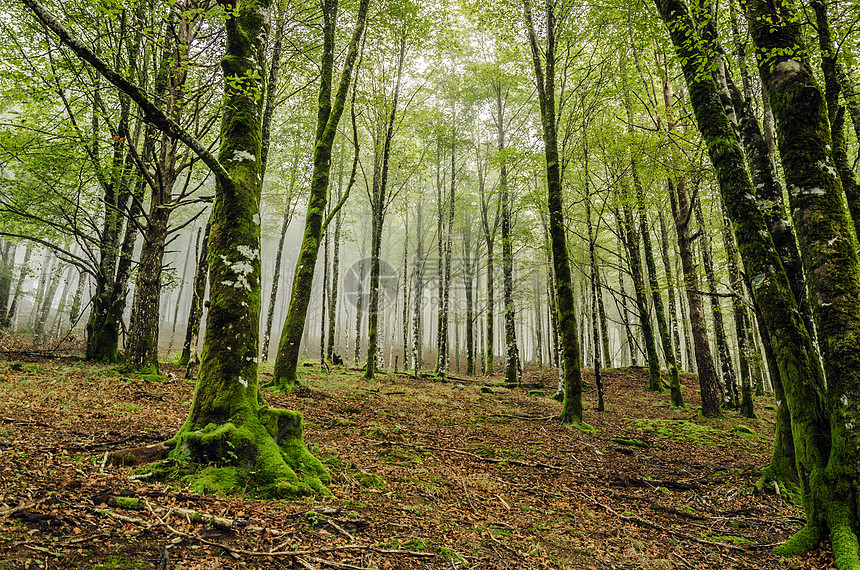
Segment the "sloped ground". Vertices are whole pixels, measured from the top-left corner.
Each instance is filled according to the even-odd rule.
[[[595,412],[596,391],[586,391],[586,421],[597,430],[588,434],[556,423],[559,403],[526,390],[492,386],[493,394],[480,393],[481,381],[492,385],[499,378],[451,380],[445,383],[390,374],[368,384],[354,372],[303,367],[304,386],[288,397],[264,391],[271,404],[304,412],[307,444],[331,468],[333,497],[264,503],[243,497],[209,497],[143,480],[130,480],[134,470],[102,465],[106,451],[166,440],[182,425],[194,386],[176,376],[164,381],[120,375],[115,369],[66,359],[30,357],[22,362],[0,361],[0,568],[195,569],[260,568],[549,568],[597,569],[742,568],[830,568],[827,549],[802,560],[783,560],[768,553],[800,527],[802,513],[778,497],[756,491],[754,483],[770,455],[774,412],[759,403],[759,420],[743,420],[731,411],[723,421],[704,420],[693,411],[675,412],[668,407],[668,394],[649,394],[645,372],[639,369],[605,371],[607,413]],[[550,396],[557,381],[554,372],[529,371],[524,382],[542,385]],[[686,401],[696,406],[695,377],[684,377]]]

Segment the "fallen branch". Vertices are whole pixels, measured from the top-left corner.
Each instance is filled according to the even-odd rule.
[[[395,445],[408,447],[424,451],[438,451],[466,456],[475,459],[479,461],[498,464],[502,463],[507,464],[512,464],[535,468],[541,468],[559,471],[570,471],[566,468],[538,462],[531,462],[512,459],[501,459],[485,457],[472,453],[460,450],[454,449],[392,441],[368,440],[377,445]]]
[[[743,552],[752,549],[769,549],[779,545],[780,543],[765,545],[755,545],[741,546],[725,543],[706,540],[678,531],[659,525],[656,523],[635,515],[630,516],[619,513],[610,507],[599,502],[585,493],[577,490],[568,489],[569,492],[574,492],[585,498],[594,505],[600,507],[625,522],[630,522],[667,533],[686,540],[713,547],[720,547]]]
[[[489,414],[495,417],[503,417],[523,420],[528,421],[543,421],[552,420],[558,417],[557,415],[543,416],[538,417],[513,414],[508,414],[497,413],[493,414]]]

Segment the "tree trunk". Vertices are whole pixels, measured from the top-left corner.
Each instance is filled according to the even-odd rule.
[[[805,53],[795,15],[787,4],[769,4],[755,0],[744,6],[751,24],[752,37],[763,57],[760,69],[780,131],[779,145],[805,269],[810,278],[810,286],[828,380],[826,388],[815,352],[762,216],[757,207],[753,186],[744,166],[743,155],[720,102],[714,80],[698,71],[705,60],[698,43],[689,41],[696,27],[681,0],[657,3],[683,64],[696,118],[714,164],[752,289],[770,332],[788,402],[807,525],[791,540],[776,550],[783,555],[799,555],[815,547],[829,533],[838,568],[860,568],[855,520],[856,505],[857,440],[853,422],[858,421],[855,403],[860,361],[856,348],[860,334],[860,269],[848,218],[842,203],[840,181],[831,161],[825,104],[807,61],[791,54]]]
[[[669,376],[672,407],[683,408],[684,404],[681,388],[675,351],[673,346],[664,308],[660,287],[657,277],[656,264],[653,251],[645,204],[644,193],[641,183],[637,181],[638,175],[634,165],[633,172],[636,190],[636,197],[639,220],[639,229],[642,236],[647,271],[649,278],[649,287],[651,291],[653,305],[655,310],[659,333]]]
[[[621,207],[623,218],[623,236],[625,243],[635,295],[636,308],[639,316],[640,330],[644,339],[645,351],[649,375],[649,382],[648,389],[657,392],[663,391],[660,369],[655,340],[645,290],[640,253],[639,233],[636,228],[629,204],[623,203]],[[625,198],[629,200],[629,189],[624,187]]]
[[[673,350],[676,357],[676,365],[680,368],[682,354],[681,350],[676,301],[675,281],[671,267],[669,252],[669,238],[664,216],[660,211],[658,215],[660,225],[661,235],[661,257],[668,290],[669,320],[671,328]]]
[[[187,322],[185,339],[182,353],[178,364],[189,367],[185,377],[189,377],[190,368],[191,364],[197,361],[197,353],[196,348],[198,334],[204,306],[203,302],[205,295],[208,273],[208,246],[212,223],[210,218],[203,233],[202,242],[198,239],[195,276],[191,303]]]
[[[422,316],[424,287],[423,278],[423,211],[422,204],[419,197],[416,215],[416,250],[413,268],[413,279],[412,334],[412,372],[417,378],[419,370],[423,367],[422,344]]]
[[[78,282],[69,311],[69,315],[70,329],[74,330],[81,315],[81,309],[83,298],[84,290],[89,279],[89,273],[80,272]]]
[[[334,353],[334,343],[336,332],[339,286],[340,246],[340,242],[342,222],[342,214],[339,212],[336,217],[333,241],[331,292],[329,302],[328,325],[328,337],[326,351],[326,356],[328,360],[332,361]]]
[[[391,144],[393,136],[406,51],[407,30],[404,23],[402,36],[398,38],[399,48],[395,85],[391,102],[391,110],[384,123],[384,131],[381,135],[383,142],[381,149],[377,144],[375,150],[371,200],[372,233],[371,248],[370,294],[368,316],[368,336],[367,363],[364,379],[375,379],[376,351],[382,347],[378,345],[377,331],[379,308],[380,268],[380,253],[383,229],[388,202],[387,190]]]
[[[466,306],[466,313],[465,322],[466,332],[466,376],[475,376],[474,333],[473,274],[472,253],[471,218],[468,218],[465,225],[464,236],[464,279]]]
[[[194,237],[192,233],[189,238],[185,259],[181,271],[181,280],[172,320],[172,324],[171,335],[168,347],[168,353],[170,353],[174,344],[177,322],[183,296],[188,279],[187,277],[191,259],[192,252],[196,250],[191,246],[194,242]],[[197,234],[198,250],[199,246],[200,234],[202,229],[198,228]]]
[[[703,264],[707,281],[714,324],[714,333],[722,372],[721,379],[721,384],[723,388],[723,404],[736,409],[738,405],[736,378],[732,359],[727,341],[720,297],[718,295],[709,233],[705,224],[699,200],[694,204],[695,216],[699,225],[699,241],[701,248]]]
[[[336,20],[336,2],[329,0],[323,7],[323,41],[318,112],[313,161],[313,170],[303,238],[294,272],[291,298],[280,341],[274,369],[274,384],[284,391],[290,391],[296,382],[296,372],[301,341],[304,329],[320,242],[323,230],[323,217],[328,192],[332,149],[339,122],[343,112],[361,37],[363,33],[368,11],[369,0],[361,0],[353,33],[345,60],[336,95],[332,100],[332,82],[334,63]]]
[[[1,322],[0,323],[0,328],[8,328],[12,325],[17,309],[24,282],[30,271],[29,262],[32,252],[32,247],[28,244],[25,248],[25,253],[19,271],[19,275],[12,293],[9,305],[8,312],[0,315]]]
[[[153,198],[149,218],[149,223],[144,233],[144,245],[141,253],[133,306],[134,320],[130,330],[128,343],[125,350],[126,362],[122,368],[143,373],[158,374],[159,305],[161,290],[161,278],[170,210],[164,206],[170,198],[163,196],[159,198]],[[172,187],[172,181],[167,181],[164,190]]]
[[[740,412],[743,417],[755,418],[751,376],[752,348],[748,345],[747,316],[741,297],[744,290],[744,285],[739,267],[734,239],[731,230],[731,224],[725,211],[725,205],[721,203],[721,211],[723,215],[722,234],[728,265],[730,282],[732,289],[732,304],[738,348],[740,366],[739,371],[741,379]]]
[[[605,412],[604,392],[601,371],[601,336],[598,325],[598,318],[597,301],[599,293],[599,284],[597,274],[597,264],[595,252],[596,235],[591,218],[591,197],[588,164],[588,146],[586,142],[584,150],[585,197],[587,232],[589,250],[590,270],[590,283],[592,304],[591,321],[593,332],[593,361],[595,381],[598,394],[597,412]]]
[[[4,321],[9,309],[13,276],[14,263],[17,247],[11,240],[0,240],[0,313]]]
[[[58,286],[65,268],[59,260],[56,266],[52,271],[53,275],[48,280],[41,301],[38,305],[33,330],[33,344],[41,344],[45,339],[45,328],[54,300]]]
[[[677,183],[669,182],[670,191],[677,206],[674,210],[676,229],[689,309],[689,317],[699,380],[702,403],[702,413],[707,417],[721,417],[719,385],[711,353],[709,340],[707,334],[697,272],[693,259],[692,243],[695,238],[691,237],[689,224],[693,207],[686,193],[685,180],[679,177]]]
[[[247,77],[251,88],[226,81],[218,163],[223,164],[224,172],[218,179],[209,239],[210,301],[201,363],[192,406],[185,424],[172,442],[175,446],[170,455],[194,463],[220,465],[207,469],[211,482],[225,476],[264,496],[278,497],[311,492],[324,492],[328,476],[326,470],[307,450],[303,442],[301,414],[292,411],[271,409],[262,401],[258,386],[259,323],[260,309],[260,220],[259,205],[262,182],[260,175],[262,101],[253,94],[263,88],[256,70],[265,69],[265,44],[270,5],[268,0],[250,0],[236,5],[225,25],[227,31],[226,54],[221,63],[225,77]],[[198,480],[204,488],[209,484]]]
[[[546,165],[550,232],[552,243],[553,263],[558,299],[559,326],[561,333],[564,362],[564,399],[560,420],[565,423],[582,422],[582,413],[580,356],[575,317],[572,281],[565,234],[562,177],[559,158],[556,125],[555,76],[555,16],[553,3],[546,3],[546,20],[547,42],[544,50],[539,46],[532,19],[530,0],[523,0],[525,17],[531,51],[540,108]],[[545,70],[542,61],[542,53],[546,63]]]

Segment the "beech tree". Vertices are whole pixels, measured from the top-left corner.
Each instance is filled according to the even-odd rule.
[[[135,102],[151,125],[188,146],[209,168],[217,183],[209,242],[210,303],[201,364],[189,415],[181,429],[165,446],[170,449],[163,473],[177,477],[188,462],[208,466],[199,484],[202,489],[225,479],[236,489],[249,485],[265,496],[283,496],[303,492],[324,492],[328,476],[324,467],[305,449],[300,413],[269,408],[259,394],[257,367],[260,303],[260,159],[262,144],[262,96],[266,65],[265,50],[271,6],[269,0],[238,0],[219,3],[227,40],[221,66],[225,80],[220,142],[217,158],[151,101],[137,85],[110,67],[56,19],[39,0],[21,0],[39,20],[82,59]]]
[[[343,113],[369,9],[369,0],[360,0],[356,16],[354,29],[336,88],[333,84],[337,28],[339,4],[338,0],[324,0],[322,4],[323,32],[318,109],[313,156],[313,169],[305,221],[304,233],[293,277],[292,293],[278,348],[275,364],[273,383],[283,390],[290,391],[296,381],[296,371],[319,248],[325,227],[324,218],[328,196],[332,149],[340,120]]]
[[[858,465],[855,422],[859,420],[856,405],[860,359],[855,348],[860,334],[860,264],[857,257],[857,245],[843,200],[841,182],[833,162],[825,100],[811,71],[792,4],[749,1],[744,7],[751,24],[751,35],[761,53],[760,72],[778,128],[780,153],[788,185],[792,213],[798,233],[802,262],[808,276],[815,322],[822,342],[823,371],[757,200],[738,139],[725,113],[714,78],[700,70],[707,59],[695,35],[696,24],[682,0],[657,1],[658,12],[666,23],[682,64],[696,119],[717,174],[752,290],[770,334],[790,414],[796,461],[807,525],[777,552],[788,555],[800,555],[815,547],[823,537],[829,534],[839,570],[859,568],[858,545],[856,475]]]

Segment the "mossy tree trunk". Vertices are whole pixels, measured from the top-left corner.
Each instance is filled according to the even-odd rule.
[[[494,371],[494,322],[495,318],[494,250],[495,237],[500,221],[500,213],[501,201],[497,199],[494,212],[491,208],[490,202],[491,198],[486,189],[486,172],[484,168],[485,163],[478,158],[478,168],[481,220],[487,254],[486,277],[487,310],[486,319],[486,335],[484,347],[485,358],[484,363],[484,374],[491,375]]]
[[[621,208],[623,238],[635,295],[636,310],[639,316],[640,330],[643,337],[649,376],[649,390],[657,392],[663,391],[659,362],[650,313],[647,301],[644,282],[642,275],[642,267],[639,236],[631,210],[629,191],[625,183],[623,202]]]
[[[812,481],[812,489],[822,503],[817,512],[807,513],[808,527],[783,549],[793,553],[809,549],[829,532],[837,565],[841,570],[860,567],[858,556],[858,484],[856,475],[860,468],[860,444],[856,427],[860,422],[860,350],[860,263],[857,256],[857,241],[852,235],[849,215],[843,205],[842,185],[834,160],[825,98],[816,83],[802,40],[798,17],[789,2],[770,4],[753,0],[745,5],[753,40],[761,53],[760,70],[777,125],[778,143],[804,268],[807,276],[813,315],[818,333],[827,381],[827,390],[824,404],[829,414],[829,450],[824,479]],[[792,415],[792,426],[796,441],[804,435],[798,435]]]
[[[673,347],[676,358],[676,366],[680,367],[682,354],[681,349],[676,300],[676,294],[674,274],[672,270],[669,251],[669,238],[664,215],[659,211],[658,215],[661,234],[660,245],[661,243],[661,258],[667,284],[668,300],[669,321],[671,329]]]
[[[199,375],[189,416],[174,442],[173,457],[186,456],[194,462],[206,464],[227,464],[246,470],[246,475],[265,495],[282,496],[299,492],[322,491],[327,475],[320,463],[307,452],[302,439],[301,415],[295,412],[271,409],[260,400],[257,374],[260,304],[260,238],[261,148],[262,80],[256,70],[265,69],[265,40],[268,29],[269,0],[246,0],[225,5],[230,16],[225,22],[227,43],[222,65],[225,77],[244,77],[243,85],[228,81],[225,86],[219,161],[224,167],[226,176],[219,177],[211,221],[209,245],[210,303]]]
[[[668,371],[672,406],[679,408],[684,406],[678,370],[676,355],[672,342],[661,292],[661,288],[658,281],[656,266],[645,204],[644,190],[640,182],[635,183],[636,191],[636,200],[639,222],[639,230],[642,237],[644,253],[653,305],[658,326],[658,330]]]
[[[274,369],[274,384],[283,390],[291,390],[295,383],[300,346],[310,299],[314,272],[324,225],[323,220],[328,192],[332,150],[339,122],[343,112],[368,12],[369,0],[361,0],[356,17],[355,25],[336,92],[332,98],[332,86],[338,13],[338,0],[324,0],[322,8],[323,24],[323,40],[315,147],[313,154],[313,168],[303,237],[294,273],[291,298],[280,341]]]
[[[587,231],[590,267],[590,284],[592,304],[591,317],[592,328],[594,332],[593,337],[593,359],[595,382],[598,393],[597,412],[605,412],[604,391],[601,372],[601,338],[606,332],[601,333],[598,323],[599,313],[597,300],[600,293],[599,281],[597,267],[597,257],[595,253],[598,228],[595,228],[591,218],[591,195],[588,165],[588,146],[586,141],[584,151],[585,198]]]
[[[726,334],[721,301],[717,288],[710,234],[704,220],[700,200],[696,200],[694,207],[695,215],[699,228],[698,232],[703,266],[707,283],[714,327],[713,331],[717,348],[717,354],[721,369],[720,382],[722,389],[723,404],[728,407],[737,408],[738,404],[737,397],[736,376]]]
[[[841,186],[829,152],[829,135],[824,100],[806,60],[797,55],[804,53],[797,17],[788,4],[751,1],[745,5],[754,41],[762,56],[760,72],[779,127],[779,145],[805,268],[810,279],[814,315],[819,329],[828,381],[825,394],[823,375],[810,338],[758,205],[738,141],[725,114],[713,79],[698,72],[706,59],[695,39],[695,26],[682,0],[665,0],[657,3],[681,60],[696,118],[717,173],[752,290],[770,333],[788,403],[807,525],[778,552],[795,556],[813,548],[829,533],[839,569],[860,568],[856,527],[856,480],[858,447],[856,437],[858,377],[860,364],[856,348],[860,329],[860,271],[849,221],[841,200]]]
[[[551,238],[553,265],[557,295],[558,321],[562,345],[564,372],[564,396],[560,418],[563,423],[582,422],[582,385],[580,351],[574,305],[572,280],[565,233],[562,176],[558,146],[556,115],[556,82],[555,73],[556,23],[553,2],[545,3],[546,44],[542,50],[533,23],[530,0],[523,0],[524,11],[538,95],[545,152],[549,217],[549,231]]]
[[[675,219],[679,250],[682,266],[689,310],[689,320],[699,381],[703,415],[710,417],[721,417],[719,386],[708,339],[698,277],[693,259],[693,239],[690,229],[690,221],[693,207],[686,191],[686,181],[679,177],[675,183],[670,181],[669,188],[673,203],[673,214]]]
[[[811,0],[811,5],[815,14],[821,58],[821,66],[824,83],[824,93],[831,131],[832,158],[841,182],[855,231],[855,235],[860,236],[860,186],[848,158],[845,131],[845,106],[841,105],[842,86],[838,77],[843,74],[837,55],[838,51],[833,39],[828,12],[831,5],[820,0]]]
[[[474,303],[473,298],[474,288],[474,270],[472,245],[472,220],[471,216],[467,216],[464,225],[464,278],[466,309],[466,319],[465,323],[466,331],[466,376],[475,376],[474,333]]]
[[[513,200],[509,184],[508,167],[506,155],[507,135],[505,111],[507,104],[506,91],[500,79],[494,78],[492,88],[495,100],[495,110],[494,117],[496,128],[498,157],[501,162],[499,173],[499,184],[501,213],[502,264],[506,359],[505,364],[505,381],[510,384],[520,384],[521,379],[518,372],[520,368],[520,358],[515,327],[514,285],[513,280],[514,262],[511,232]]]
[[[380,273],[380,259],[382,236],[386,213],[390,202],[388,191],[389,165],[392,141],[395,129],[400,91],[406,54],[408,26],[404,20],[395,40],[398,50],[395,83],[390,104],[390,112],[384,113],[388,108],[388,101],[377,111],[380,115],[376,122],[381,128],[382,132],[376,133],[375,139],[383,144],[374,144],[374,168],[370,197],[372,229],[370,266],[370,291],[368,313],[368,340],[365,379],[374,379],[377,364],[378,338],[378,332]]]
[[[699,381],[703,415],[710,417],[721,417],[719,385],[710,348],[696,269],[693,259],[693,242],[695,238],[691,231],[690,224],[695,202],[698,198],[698,187],[691,198],[687,193],[687,181],[681,174],[674,179],[670,178],[668,182],[669,197],[676,230],[678,250],[683,272],[689,315],[689,322],[689,334],[686,338],[692,337],[696,365]],[[674,119],[674,96],[666,75],[663,79],[663,101],[667,116],[667,131],[670,137],[677,126]],[[688,360],[690,358],[688,342]]]
[[[148,120],[166,134],[174,135],[188,145],[210,168],[217,182],[209,244],[210,302],[201,366],[189,415],[180,431],[170,442],[172,449],[168,460],[180,465],[189,462],[210,466],[209,481],[230,479],[237,489],[254,488],[268,496],[283,496],[303,492],[324,492],[328,474],[303,444],[301,415],[292,411],[270,409],[260,398],[257,372],[260,302],[260,228],[259,205],[262,181],[260,176],[262,93],[266,43],[270,0],[242,0],[221,3],[225,13],[226,50],[221,62],[225,80],[219,155],[217,159],[147,98],[143,91],[110,68],[62,26],[38,0],[25,0],[26,5],[72,49],[133,99],[145,112]]]
[[[741,297],[744,291],[744,284],[738,262],[737,253],[731,228],[731,224],[726,213],[724,205],[721,201],[721,211],[723,220],[722,229],[722,234],[727,261],[730,283],[732,291],[732,306],[739,357],[740,390],[739,405],[741,416],[749,418],[755,418],[752,381],[751,377],[752,369],[752,353],[755,348],[748,345],[748,317]]]

